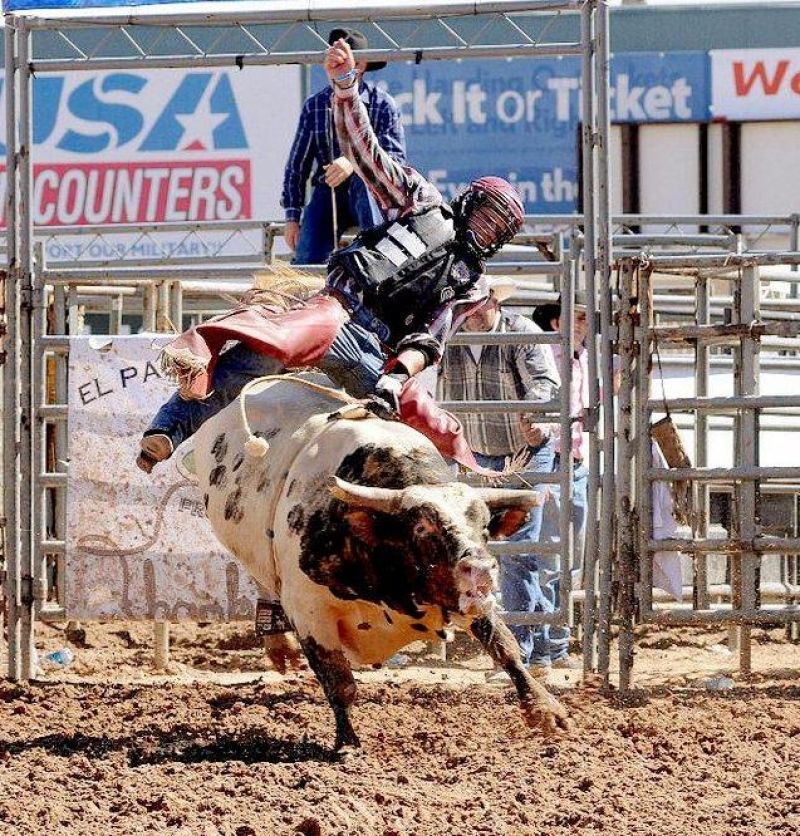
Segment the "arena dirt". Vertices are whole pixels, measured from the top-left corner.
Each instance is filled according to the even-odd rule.
[[[586,833],[727,836],[800,833],[800,646],[785,642],[780,631],[757,632],[753,665],[761,673],[729,690],[710,690],[734,664],[721,632],[651,632],[641,637],[637,661],[638,689],[624,700],[578,683],[572,671],[553,676],[560,698],[568,705],[576,727],[567,737],[545,741],[523,727],[510,689],[485,683],[489,660],[463,651],[446,668],[422,647],[409,669],[360,672],[354,723],[364,745],[360,753],[341,759],[331,754],[332,718],[319,688],[308,673],[263,674],[264,656],[244,625],[174,627],[172,669],[167,675],[151,672],[150,628],[143,624],[89,625],[72,635],[76,661],[64,671],[48,672],[35,686],[0,685],[0,834],[158,834],[247,836],[281,834],[391,836],[581,834]],[[65,644],[63,626],[42,628],[41,652]]]

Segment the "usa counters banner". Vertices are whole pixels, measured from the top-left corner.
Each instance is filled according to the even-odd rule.
[[[69,438],[67,500],[65,604],[67,616],[74,619],[223,620],[245,619],[254,616],[257,593],[251,578],[218,542],[206,519],[202,495],[181,463],[180,452],[147,476],[134,465],[139,438],[160,404],[174,392],[174,386],[160,376],[155,349],[169,337],[134,336],[107,338],[75,337],[70,342],[68,412]]]
[[[260,220],[282,217],[279,202],[283,168],[300,112],[300,68],[296,67],[266,67],[237,70],[174,70],[83,72],[41,76],[34,80],[34,189],[32,207],[36,227],[72,225],[95,227],[118,224]],[[201,241],[178,234],[173,241],[162,240],[162,251],[174,255],[207,255]],[[87,239],[48,241],[48,256],[52,260],[68,259],[87,246]],[[159,254],[149,238],[122,242],[135,247],[130,254],[142,258]],[[114,257],[107,244],[97,241],[83,255],[93,259]],[[5,166],[0,187],[5,188]]]
[[[529,213],[569,213],[577,209],[580,110],[580,61],[577,57],[395,64],[374,75],[374,80],[385,85],[401,107],[407,135],[409,160],[440,188],[447,198],[453,198],[468,181],[482,174],[502,175],[516,185]],[[662,123],[708,121],[709,105],[708,55],[703,52],[618,54],[612,57],[611,106],[613,122]]]

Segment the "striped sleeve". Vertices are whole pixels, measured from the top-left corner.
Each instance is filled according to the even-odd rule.
[[[380,208],[386,216],[405,215],[413,210],[438,205],[442,202],[441,194],[415,169],[398,163],[380,146],[365,107],[359,95],[358,86],[354,84],[348,88],[336,88],[334,98],[334,117],[337,136],[342,152],[350,161],[375,198]]]

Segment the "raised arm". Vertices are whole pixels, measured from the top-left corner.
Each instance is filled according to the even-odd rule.
[[[441,194],[413,168],[400,164],[382,147],[369,120],[367,110],[359,96],[354,59],[349,45],[340,39],[327,50],[325,68],[334,89],[333,111],[338,141],[343,154],[349,159],[385,214],[405,214],[413,210],[441,204]]]

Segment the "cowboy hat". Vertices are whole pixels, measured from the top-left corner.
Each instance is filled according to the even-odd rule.
[[[490,294],[499,304],[516,294],[519,288],[517,283],[513,280],[505,277],[487,277],[486,282]]]
[[[366,50],[368,47],[368,42],[366,36],[358,30],[342,28],[333,28],[328,35],[328,44],[333,45],[337,40],[342,39],[346,41],[350,46],[352,50]],[[369,62],[366,67],[366,72],[382,69],[388,64],[384,61],[378,61],[376,62]]]

